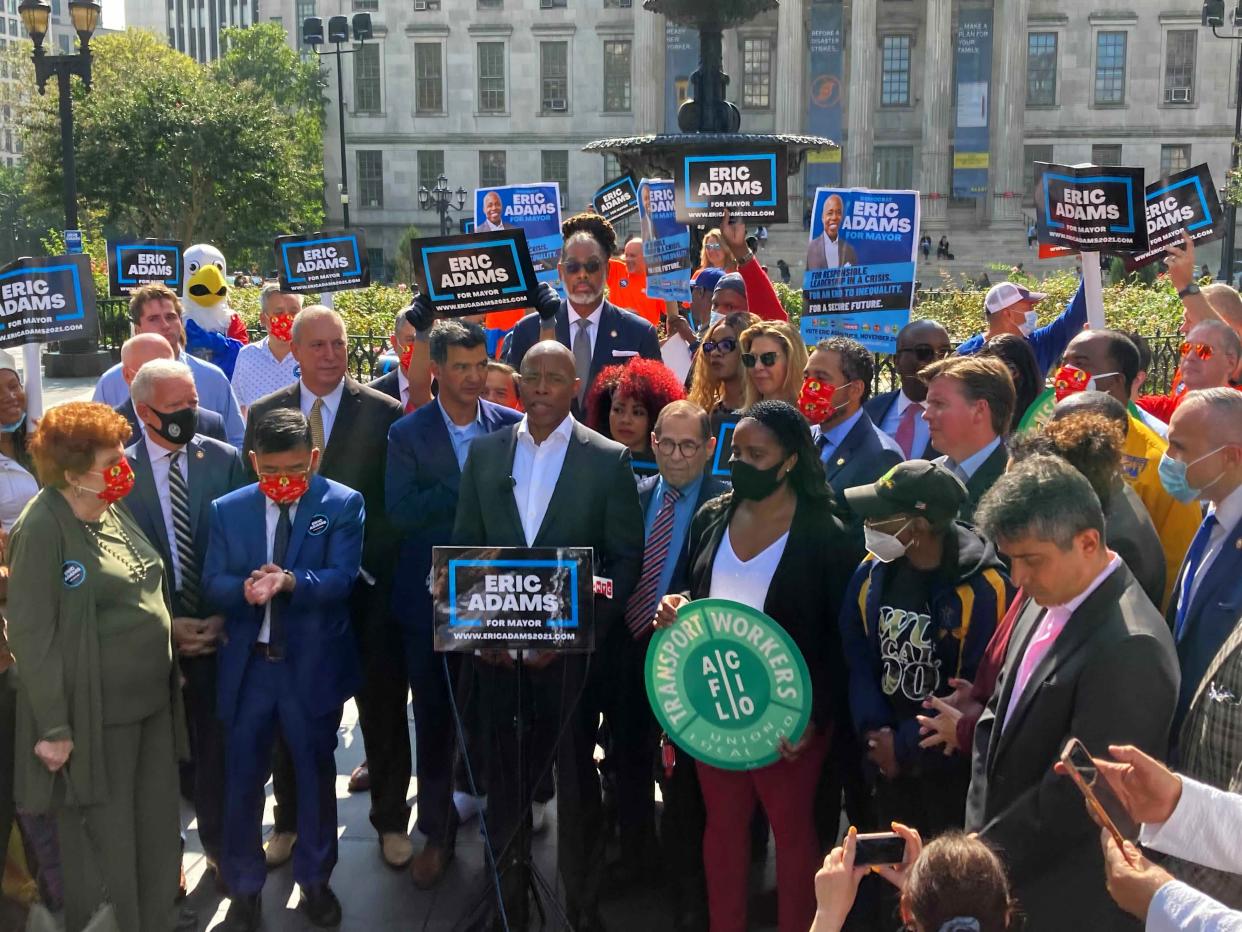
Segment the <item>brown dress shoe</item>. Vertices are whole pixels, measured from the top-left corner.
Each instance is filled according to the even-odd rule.
[[[419,854],[414,857],[410,865],[410,875],[416,887],[423,890],[432,888],[441,881],[454,856],[454,849],[428,842]]]
[[[365,792],[370,790],[371,784],[368,763],[365,760],[351,772],[347,788],[349,793]]]
[[[296,833],[280,832],[273,832],[269,837],[264,847],[265,862],[268,869],[274,869],[282,866],[291,859],[293,848],[297,837]]]

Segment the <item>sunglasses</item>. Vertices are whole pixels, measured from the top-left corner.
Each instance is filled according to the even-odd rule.
[[[722,354],[731,354],[737,347],[737,340],[730,338],[726,338],[718,341],[709,340],[702,343],[701,348],[704,353],[710,354],[718,350]]]
[[[575,275],[584,270],[591,275],[597,274],[603,267],[601,262],[597,259],[592,258],[584,263],[576,260],[567,260],[562,263],[565,272],[570,275]]]
[[[743,353],[741,357],[744,368],[754,368],[759,362],[765,367],[773,367],[780,358],[780,354],[774,350],[757,355],[750,353]]]
[[[1199,359],[1205,361],[1210,360],[1214,354],[1214,350],[1210,345],[1203,343],[1192,343],[1187,341],[1182,343],[1180,349],[1180,355],[1185,358],[1192,353]]]
[[[948,355],[948,348],[939,348],[924,344],[919,344],[912,347],[903,348],[896,351],[896,355],[907,354],[905,353],[913,354],[917,361],[922,362],[927,362],[938,359],[941,359]]]
[[[720,252],[722,249],[722,245],[718,243],[707,243],[704,247],[707,251],[714,252]]]

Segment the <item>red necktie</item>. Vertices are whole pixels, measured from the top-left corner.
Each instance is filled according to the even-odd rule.
[[[912,448],[914,443],[916,418],[921,414],[922,408],[917,403],[911,402],[907,406],[901,416],[894,438],[895,442],[900,446],[906,459],[910,459],[913,454]]]
[[[667,557],[675,519],[675,505],[681,494],[679,490],[668,486],[664,493],[661,506],[653,524],[644,549],[642,574],[635,590],[628,601],[626,612],[626,624],[632,635],[638,637],[652,624],[660,594],[656,591]]]

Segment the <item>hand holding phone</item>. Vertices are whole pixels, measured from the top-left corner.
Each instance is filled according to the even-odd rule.
[[[902,863],[905,854],[906,840],[895,832],[882,832],[880,833],[860,834],[856,835],[856,845],[854,862],[855,866],[863,866],[898,865]]]
[[[1070,738],[1061,754],[1062,772],[1069,776],[1085,798],[1090,815],[1100,826],[1108,831],[1125,857],[1129,862],[1129,856],[1125,843],[1128,839],[1132,841],[1138,837],[1139,826],[1117,797],[1108,781],[1101,778],[1094,760],[1085,745],[1076,738]]]

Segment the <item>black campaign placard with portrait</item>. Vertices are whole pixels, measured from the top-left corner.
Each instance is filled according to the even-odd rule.
[[[31,342],[42,343],[98,336],[97,310],[89,257],[83,254],[19,259],[0,270],[0,347],[8,348]]]
[[[523,230],[509,229],[412,240],[411,247],[414,273],[419,290],[428,296],[439,316],[450,317],[534,307],[538,292],[538,283]]]
[[[1134,167],[1069,166],[1035,162],[1036,223],[1038,242],[1083,251],[1110,252],[1144,252],[1148,247],[1148,234],[1145,219],[1145,189],[1143,169]]]

